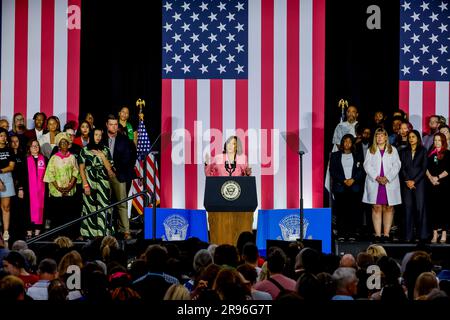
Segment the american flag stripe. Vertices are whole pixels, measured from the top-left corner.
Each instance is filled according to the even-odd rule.
[[[79,107],[80,34],[80,29],[68,29],[68,17],[75,12],[70,9],[73,5],[77,6],[77,14],[81,5],[81,0],[2,0],[1,78],[2,82],[0,112],[3,116],[11,120],[14,113],[21,112],[28,120],[27,125],[31,127],[33,114],[41,110],[48,115],[55,115],[59,117],[62,123],[78,119]]]
[[[153,192],[155,184],[155,173],[156,175],[156,198],[157,206],[160,202],[160,195],[161,193],[159,175],[159,170],[154,157],[151,153],[146,158],[146,169],[147,169],[145,174],[146,182],[145,188]],[[144,210],[144,206],[143,197],[138,197],[131,200],[132,205],[133,205],[139,214],[142,214]],[[139,179],[135,179],[132,181],[132,185],[129,192],[129,196],[138,193],[142,191],[144,186],[140,184]],[[144,175],[144,160],[137,160],[134,169],[137,177],[142,178]],[[128,216],[131,217],[131,207],[132,206],[128,205]],[[149,206],[151,207],[151,203]]]
[[[449,97],[449,81],[450,65],[449,53],[450,38],[448,34],[450,18],[448,0],[409,1],[403,0],[400,3],[400,43],[399,90],[399,107],[410,114],[410,121],[417,131],[427,133],[429,117],[435,114],[448,117],[450,104]]]
[[[438,81],[434,82],[430,81],[400,81],[399,90],[399,107],[408,113],[410,121],[414,127],[416,129],[420,132],[427,131],[429,116],[436,114],[448,118],[450,110],[450,101],[449,97],[450,89],[449,82],[443,81]]]
[[[319,96],[324,94],[324,26],[325,0],[283,0],[250,0],[248,4],[248,55],[248,79],[223,79],[197,80],[163,79],[162,126],[163,135],[162,166],[162,207],[189,208],[203,208],[204,182],[205,178],[202,165],[205,148],[213,156],[222,151],[224,139],[235,133],[239,135],[248,129],[267,129],[269,136],[260,138],[252,132],[242,140],[257,183],[260,208],[295,208],[299,206],[299,158],[297,153],[300,143],[307,154],[303,157],[305,207],[321,207],[323,195],[323,122],[324,98]],[[196,160],[196,170],[191,169],[192,164],[180,164],[170,155],[177,155],[180,138],[177,129],[184,129],[190,134],[196,120],[201,122],[202,135],[209,129],[223,132],[223,136],[211,141],[208,149],[208,137],[203,136],[204,141],[199,141],[199,132],[195,131],[194,141],[184,141],[185,148],[191,145],[191,150],[185,150],[184,159]],[[278,135],[289,132],[288,143]],[[291,136],[298,136],[293,141]],[[190,151],[196,155],[189,156]]]

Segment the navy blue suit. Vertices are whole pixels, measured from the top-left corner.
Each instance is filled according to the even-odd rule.
[[[352,153],[353,159],[353,164],[351,178],[355,182],[349,187],[343,183],[346,179],[343,166],[342,165],[342,151],[336,151],[331,154],[330,161],[330,173],[332,184],[331,190],[334,197],[334,212],[336,219],[337,228],[339,237],[354,237],[361,224],[362,218],[360,205],[361,203],[361,195],[363,188],[364,175],[363,160],[360,152],[356,152]]]
[[[426,186],[427,154],[426,149],[423,147],[416,150],[414,160],[412,157],[412,152],[410,148],[406,148],[401,151],[399,155],[402,164],[400,173],[402,197],[406,216],[405,237],[408,242],[414,240],[414,227],[416,228],[418,236],[423,240],[428,239],[428,221],[426,204],[425,200]],[[415,183],[415,189],[409,189],[405,182],[409,180],[413,180]]]

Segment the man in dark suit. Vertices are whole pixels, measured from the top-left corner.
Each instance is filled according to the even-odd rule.
[[[107,132],[104,143],[109,147],[114,163],[115,177],[111,178],[110,179],[111,188],[117,202],[127,197],[127,191],[126,184],[135,178],[134,166],[136,159],[136,153],[129,139],[125,136],[121,134],[118,134],[118,120],[116,116],[111,114],[107,118],[106,126],[107,128]],[[123,234],[123,238],[127,240],[131,238],[130,233],[128,214],[127,201],[117,206],[119,217],[119,232]]]

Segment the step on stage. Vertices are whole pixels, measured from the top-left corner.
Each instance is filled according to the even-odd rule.
[[[398,243],[380,243],[379,245],[383,246],[389,256],[401,262],[405,254],[412,251],[422,250],[431,254],[431,257],[434,263],[441,265],[450,263],[450,244],[420,244]],[[335,241],[335,251],[337,255],[341,256],[350,252],[356,259],[358,253],[366,250],[368,246],[372,244],[372,242],[362,242],[364,241],[356,242],[343,242]]]

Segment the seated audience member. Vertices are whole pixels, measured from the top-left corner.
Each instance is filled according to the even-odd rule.
[[[321,255],[315,250],[309,247],[305,247],[298,253],[295,259],[295,279],[297,279],[304,273],[318,274],[318,273],[322,272],[322,268],[320,258],[321,260]]]
[[[254,285],[254,289],[267,292],[273,297],[271,298],[275,300],[279,294],[288,291],[294,291],[296,286],[296,282],[294,280],[287,277],[282,274],[286,264],[286,255],[279,247],[273,247],[269,249],[267,260],[267,267],[269,275],[268,279],[257,283]]]
[[[358,279],[356,276],[356,272],[354,268],[346,268],[340,267],[333,273],[332,277],[335,282],[336,286],[336,292],[335,296],[333,296],[332,300],[354,300],[353,296],[357,295],[357,289]]]
[[[55,302],[63,302],[69,300],[69,291],[66,286],[65,282],[58,278],[49,282],[48,289],[48,301]]]
[[[215,290],[218,295],[220,300],[224,301],[233,302],[243,302],[251,299],[251,290],[249,285],[247,285],[249,282],[243,278],[243,277],[239,272],[234,269],[226,267],[219,271],[213,285],[213,290]]]
[[[268,293],[263,291],[261,291],[254,289],[254,285],[256,284],[257,280],[257,273],[253,265],[246,263],[241,265],[237,268],[237,270],[245,279],[245,280],[249,281],[249,285],[251,290],[251,295],[253,300],[272,300],[272,296]]]
[[[249,242],[244,245],[242,252],[242,259],[245,263],[250,265],[254,267],[257,273],[257,277],[259,277],[260,272],[261,274],[261,268],[258,266],[259,254],[258,248],[255,243]]]
[[[51,281],[57,278],[58,273],[57,272],[57,266],[56,262],[52,259],[45,259],[40,262],[38,269],[39,280],[28,289],[27,294],[29,296],[34,300],[48,300],[48,287]]]
[[[133,285],[133,289],[137,291],[143,300],[154,301],[162,301],[167,290],[172,284],[179,284],[179,280],[174,277],[165,273],[167,265],[168,255],[167,249],[159,245],[150,245],[145,252],[145,257],[148,273],[142,277],[134,281]]]
[[[438,281],[434,273],[430,272],[425,272],[421,274],[420,274],[416,281],[415,287],[414,290],[414,300],[427,300],[427,295],[434,289],[439,289],[439,286]]]
[[[341,258],[340,263],[340,267],[347,267],[357,269],[357,266],[356,261],[352,254],[346,254]]]
[[[172,284],[167,290],[164,296],[163,300],[191,300],[190,294],[189,290],[182,285],[180,284]]]
[[[39,280],[38,276],[31,274],[26,271],[26,261],[23,255],[16,251],[10,251],[7,256],[3,258],[3,267],[5,271],[9,274],[20,278],[23,282],[26,290]]]
[[[386,256],[387,256],[387,254],[383,246],[376,244],[370,244],[366,250],[366,254],[367,253],[373,257],[375,264],[381,257]]]
[[[408,292],[408,300],[414,300],[414,292],[416,281],[420,274],[427,272],[431,272],[433,267],[431,260],[431,258],[429,254],[423,251],[415,251],[410,257],[405,267],[403,275],[404,283],[407,288]]]
[[[233,246],[228,244],[223,244],[218,246],[215,250],[214,255],[214,263],[218,265],[223,266],[237,267],[239,263],[239,258],[238,253],[236,247]]]
[[[22,301],[26,298],[24,282],[18,276],[8,275],[0,279],[0,300],[3,303],[7,302]]]

